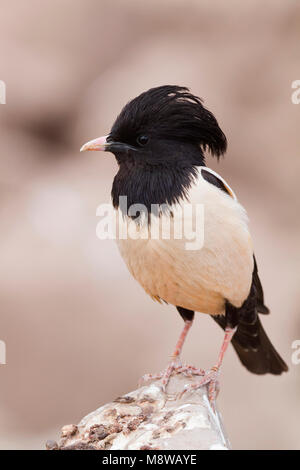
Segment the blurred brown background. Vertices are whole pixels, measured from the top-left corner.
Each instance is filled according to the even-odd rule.
[[[111,154],[79,154],[81,143],[108,132],[119,110],[128,100],[147,88],[163,84],[184,84],[204,99],[207,107],[214,112],[229,140],[228,154],[218,165],[210,159],[209,164],[226,178],[248,210],[259,268],[271,316],[262,318],[268,333],[290,366],[290,372],[281,377],[251,375],[243,368],[231,349],[225,360],[219,404],[234,449],[300,449],[300,366],[291,364],[292,341],[300,338],[300,312],[299,129],[300,107],[291,103],[291,82],[300,78],[300,6],[298,0],[244,1],[115,0],[29,0],[25,2],[0,0],[0,78],[7,84],[7,105],[0,105],[0,300],[1,304],[0,337],[7,344],[7,366],[0,365],[0,448],[43,448],[46,439],[55,438],[62,424],[75,423],[90,411],[134,387],[142,374],[164,368],[183,323],[173,307],[155,304],[129,275],[113,241],[101,241],[96,238],[96,208],[102,202],[108,202],[116,164]],[[214,362],[223,334],[209,317],[198,315],[184,351],[184,360],[207,368]]]

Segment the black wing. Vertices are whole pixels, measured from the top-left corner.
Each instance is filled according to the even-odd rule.
[[[264,295],[262,285],[258,275],[258,272],[256,260],[255,256],[253,256],[254,260],[254,264],[253,277],[252,281],[256,291],[257,301],[257,310],[258,312],[263,314],[267,314],[270,312],[268,308],[264,304]]]
[[[264,299],[262,286],[258,276],[257,265],[254,257],[254,266],[252,284],[249,296],[244,303],[238,310],[239,316],[237,330],[232,339],[232,344],[237,353],[239,358],[244,366],[253,373],[260,374],[270,373],[278,375],[289,369],[273,346],[264,330],[259,318],[258,312],[266,314],[270,311],[264,304]],[[226,316],[211,316],[224,330],[227,325]]]

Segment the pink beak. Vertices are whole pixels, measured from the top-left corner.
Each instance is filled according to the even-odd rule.
[[[89,151],[105,151],[107,148],[109,144],[107,141],[107,137],[109,136],[104,136],[97,138],[86,143],[81,147],[80,152]]]

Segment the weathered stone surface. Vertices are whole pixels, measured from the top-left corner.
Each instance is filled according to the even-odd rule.
[[[143,386],[95,410],[82,419],[78,425],[68,425],[63,427],[61,433],[61,440],[58,446],[59,449],[99,449],[124,450],[136,449],[140,450],[151,449],[229,449],[229,443],[224,433],[219,413],[212,410],[208,400],[206,387],[187,392],[179,399],[179,393],[187,382],[191,383],[198,379],[187,377],[182,374],[172,377],[166,394],[162,390],[160,380],[151,380]],[[57,448],[52,445],[53,449]]]

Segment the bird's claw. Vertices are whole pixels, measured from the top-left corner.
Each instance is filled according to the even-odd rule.
[[[162,383],[162,388],[163,392],[165,392],[171,376],[173,372],[174,372],[178,373],[183,366],[181,364],[178,360],[173,360],[175,361],[170,362],[166,369],[159,373],[154,374],[148,373],[150,374],[146,374],[140,379],[139,384],[140,385],[150,380],[157,380],[161,379]]]
[[[161,379],[161,387],[163,392],[165,393],[168,384],[173,373],[178,374],[183,374],[189,377],[194,376],[204,376],[205,372],[203,369],[200,369],[190,365],[185,364],[181,364],[178,360],[175,360],[170,363],[165,370],[160,373],[154,374],[146,374],[141,378],[139,382],[139,387],[145,382],[152,380],[157,380]]]
[[[196,390],[203,386],[208,385],[208,397],[211,405],[215,410],[215,401],[220,389],[219,382],[219,368],[215,366],[209,370],[204,373],[202,378],[198,381],[192,384],[187,384],[182,391],[178,395],[178,399],[181,399],[184,394],[189,391]]]

